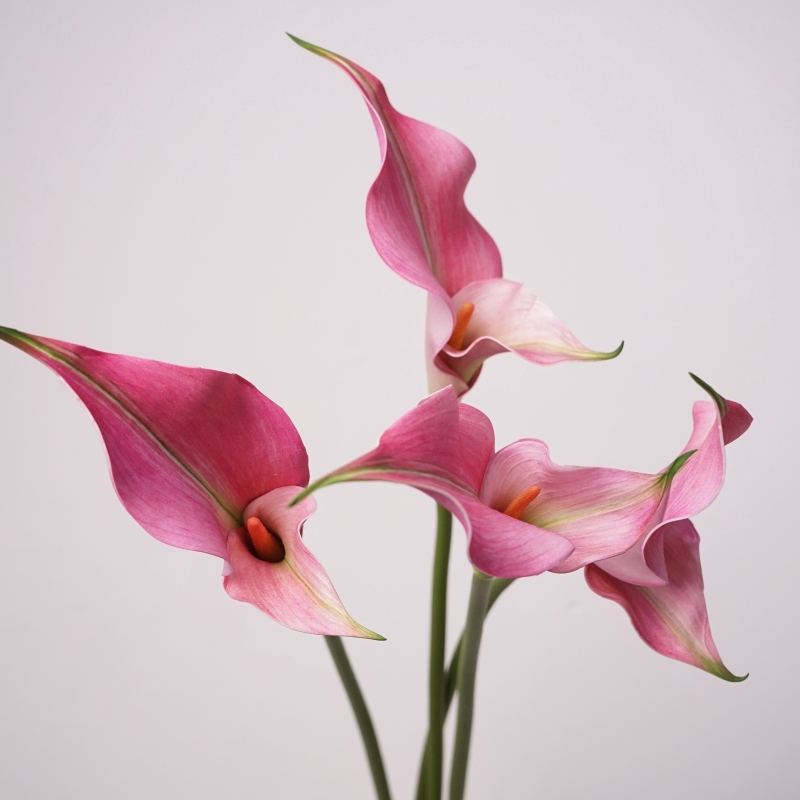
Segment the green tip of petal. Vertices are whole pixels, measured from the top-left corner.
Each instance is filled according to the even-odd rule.
[[[290,33],[286,32],[286,34],[290,39],[301,47],[320,56],[327,57],[332,57],[334,54],[325,49],[310,43],[295,36]]]
[[[616,358],[622,351],[624,347],[624,339],[620,344],[615,350],[608,352],[600,352],[595,355],[593,360],[610,360]]]
[[[23,344],[35,347],[39,345],[29,336],[23,332],[16,329],[0,326],[0,338],[13,346],[24,350]]]
[[[749,672],[743,676],[737,676],[732,673],[721,663],[708,667],[708,671],[712,674],[728,682],[736,683],[745,681],[749,676]]]
[[[300,502],[313,493],[319,488],[346,480],[344,477],[330,476],[326,476],[309,485],[288,503],[288,507],[292,507]]]
[[[672,462],[665,472],[662,479],[663,479],[667,486],[671,483],[675,476],[688,460],[698,450],[694,449],[681,454]]]
[[[332,473],[312,483],[289,502],[288,507],[291,507],[297,504],[320,488],[327,486],[359,479],[359,476],[368,475],[383,471],[379,468],[372,468],[368,469],[356,469],[345,472]]]
[[[694,374],[690,372],[689,375],[700,387],[710,395],[719,409],[721,416],[724,417],[727,412],[727,404],[724,398],[715,391],[710,385]]]

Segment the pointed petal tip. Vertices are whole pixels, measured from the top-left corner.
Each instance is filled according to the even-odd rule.
[[[743,682],[749,677],[749,673],[747,673],[743,676],[737,676],[730,672],[726,669],[724,674],[717,673],[719,677],[729,682],[736,683]]]
[[[618,347],[614,350],[603,354],[603,360],[609,360],[615,358],[620,355],[623,350],[625,343],[623,339]]]
[[[2,339],[13,345],[16,344],[14,340],[18,340],[21,335],[25,335],[19,331],[15,329],[3,326],[0,326],[0,339]]]
[[[714,676],[731,683],[739,683],[744,681],[748,678],[750,673],[740,676],[734,674],[720,661],[710,662],[707,666],[700,667]]]
[[[600,351],[584,351],[587,353],[580,360],[593,361],[602,361],[614,359],[622,353],[625,342],[623,340],[618,347],[611,351],[606,352]]]
[[[348,481],[352,476],[351,472],[342,474],[331,473],[310,484],[302,491],[293,498],[287,505],[290,508],[296,505],[319,489],[329,485]]]
[[[335,54],[323,48],[301,39],[286,31],[286,35],[295,43],[301,47],[313,53],[326,58],[333,57]]]
[[[693,381],[703,389],[714,401],[720,412],[721,416],[725,416],[727,412],[727,401],[707,383],[692,372],[688,372]]]

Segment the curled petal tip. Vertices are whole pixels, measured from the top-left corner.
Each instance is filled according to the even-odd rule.
[[[703,390],[707,392],[714,401],[718,408],[721,416],[725,416],[727,412],[727,401],[707,383],[690,371],[689,374],[693,381],[700,386]]]
[[[597,360],[610,360],[615,358],[620,355],[623,350],[625,343],[623,339],[620,344],[615,350],[605,353],[599,353]]]
[[[743,682],[749,677],[749,673],[742,676],[737,676],[732,673],[723,665],[719,664],[712,670],[708,670],[712,674],[726,681],[736,683]]]

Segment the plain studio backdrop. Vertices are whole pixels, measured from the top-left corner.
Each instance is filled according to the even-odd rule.
[[[113,352],[239,372],[287,410],[305,439],[315,477],[370,449],[383,430],[424,396],[424,293],[392,274],[372,249],[364,221],[365,196],[380,164],[374,131],[359,93],[334,66],[293,45],[284,30],[343,54],[380,76],[398,110],[454,133],[472,149],[479,165],[466,201],[502,249],[506,274],[540,295],[588,346],[609,351],[625,338],[625,351],[615,362],[536,367],[510,355],[491,359],[468,401],[491,415],[500,446],[523,436],[546,439],[556,461],[657,472],[679,452],[690,431],[692,402],[705,396],[686,375],[691,370],[752,411],[756,423],[728,452],[728,477],[720,497],[698,519],[711,628],[727,666],[750,679],[736,686],[654,653],[638,639],[621,608],[590,593],[580,572],[519,581],[490,614],[481,655],[469,798],[794,799],[798,792],[798,534],[792,507],[797,496],[798,110],[800,99],[800,8],[795,2],[422,2],[233,0],[229,2],[6,2],[0,13],[0,324]],[[0,794],[5,798],[370,798],[373,792],[355,723],[322,640],[282,628],[222,591],[218,559],[168,548],[145,534],[116,501],[95,424],[65,385],[42,366],[5,344],[0,349],[2,556],[0,560]],[[323,489],[305,535],[354,617],[389,640],[347,643],[377,722],[396,798],[411,797],[425,728],[429,585],[435,520],[433,501],[408,487],[362,484]],[[454,530],[449,640],[453,643],[463,621],[469,576],[461,529]]]

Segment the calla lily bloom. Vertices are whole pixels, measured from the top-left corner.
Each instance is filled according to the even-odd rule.
[[[616,357],[623,347],[607,353],[587,349],[541,300],[518,283],[503,279],[501,257],[495,242],[466,208],[463,195],[476,164],[473,155],[455,136],[401,114],[391,106],[381,81],[350,60],[291,36],[296,43],[342,68],[358,87],[367,104],[377,132],[382,160],[381,169],[369,192],[366,211],[368,231],[379,254],[392,270],[429,293],[426,345],[429,381],[431,392],[452,384],[460,396],[475,383],[486,357],[511,350],[532,363],[547,364],[573,360],[602,360]]]
[[[519,520],[530,497],[525,494],[501,508],[488,505],[480,499],[481,488],[494,454],[494,432],[488,417],[475,408],[459,402],[453,387],[447,387],[428,397],[389,428],[381,437],[376,449],[309,486],[296,500],[303,501],[310,493],[323,486],[346,481],[377,480],[408,484],[422,490],[451,512],[461,523],[467,534],[469,559],[478,570],[495,577],[514,578],[539,574],[562,562],[573,551],[573,545],[563,536]]]
[[[522,515],[523,520],[568,537],[575,547],[573,553],[553,571],[568,572],[596,562],[606,571],[624,581],[641,585],[663,585],[668,581],[659,531],[669,522],[690,517],[707,507],[720,491],[724,478],[724,445],[738,438],[750,425],[752,418],[741,405],[724,399],[706,384],[694,378],[712,397],[712,401],[697,401],[693,408],[693,431],[685,447],[667,467],[655,474],[594,467],[561,466],[551,461],[547,445],[538,439],[522,439],[502,449],[492,461],[483,483],[480,499],[497,508],[531,484],[541,487],[541,495]]]
[[[668,523],[661,528],[661,551],[668,581],[664,586],[640,586],[617,579],[596,564],[586,566],[585,575],[589,587],[598,594],[619,603],[627,612],[636,630],[644,641],[659,653],[695,666],[725,680],[736,682],[744,680],[747,676],[737,677],[724,665],[711,635],[704,595],[704,589],[699,552],[699,536],[691,521],[684,519]]]
[[[694,403],[693,430],[685,449],[663,470],[654,474],[590,467],[561,466],[551,461],[546,443],[535,439],[522,439],[494,453],[492,424],[480,411],[458,402],[454,389],[445,388],[426,399],[383,434],[377,449],[316,482],[307,491],[331,483],[356,480],[385,480],[413,485],[431,495],[459,518],[468,534],[470,560],[479,570],[500,578],[522,577],[542,571],[567,572],[592,564],[619,583],[655,588],[642,596],[670,598],[667,607],[679,596],[696,605],[703,598],[695,577],[689,582],[681,566],[676,566],[677,553],[688,551],[686,520],[706,507],[720,491],[724,476],[724,445],[739,437],[753,420],[740,404],[726,400],[697,378],[713,399]],[[719,660],[706,643],[694,645],[711,664]],[[695,622],[705,618],[705,603],[686,611]],[[693,575],[700,576],[699,563]]]
[[[304,521],[317,509],[312,497],[289,509],[288,503],[308,482],[308,458],[298,432],[284,411],[238,375],[112,354],[0,327],[0,337],[55,371],[81,399],[97,423],[107,451],[113,484],[124,507],[150,535],[169,545],[216,555],[225,562],[223,586],[232,598],[252,604],[281,624],[303,632],[379,639],[383,638],[355,622],[346,612],[326,572],[306,547],[302,535]]]

